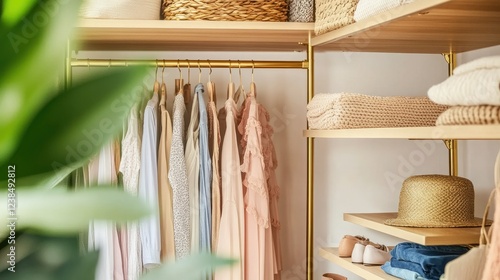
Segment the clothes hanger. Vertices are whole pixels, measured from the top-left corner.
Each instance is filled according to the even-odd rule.
[[[155,60],[156,64],[155,75],[155,80],[153,89],[153,93],[158,93],[160,85],[157,78],[158,66],[158,62],[159,61]]]
[[[190,65],[189,60],[186,60],[188,65],[188,79],[187,84],[185,84],[183,89],[184,99],[186,105],[191,103],[191,92],[190,75]],[[181,84],[182,82],[182,74],[181,76]]]
[[[250,92],[249,96],[254,96],[256,99],[257,95],[256,90],[256,86],[254,80],[254,72],[255,64],[253,60],[252,61],[252,70],[251,77]]]
[[[234,99],[234,84],[232,80],[232,73],[231,69],[232,65],[231,64],[231,60],[229,60],[229,68],[230,78],[227,90],[227,99]]]
[[[177,95],[181,93],[182,95],[183,91],[182,84],[183,84],[182,73],[180,67],[180,63],[178,59],[177,63],[177,67],[179,72],[179,79],[175,79],[175,94]]]
[[[209,67],[209,79],[207,85],[207,90],[209,102],[216,102],[215,89],[215,85],[211,80],[211,78],[212,68],[209,60],[207,60]]]
[[[165,105],[167,98],[167,92],[166,85],[164,81],[164,75],[165,65],[165,61],[163,60],[162,74],[161,85],[161,90],[160,105]]]
[[[235,103],[238,103],[239,100],[241,95],[242,95],[243,93],[244,99],[246,95],[242,82],[241,64],[239,60],[238,59],[238,63],[239,81],[239,85],[237,90],[234,96]]]

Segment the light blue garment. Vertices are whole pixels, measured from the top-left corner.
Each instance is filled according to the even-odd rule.
[[[405,280],[426,280],[428,279],[422,277],[421,275],[416,272],[407,269],[392,267],[390,264],[390,260],[383,265],[381,267],[382,270],[388,274]]]
[[[197,95],[199,103],[199,136],[200,168],[199,179],[200,219],[200,252],[211,252],[211,222],[212,224],[211,215],[211,184],[212,178],[211,163],[208,140],[208,121],[206,105],[204,99],[204,87],[201,83],[195,86],[195,94]],[[206,279],[211,279],[211,273],[208,273]]]

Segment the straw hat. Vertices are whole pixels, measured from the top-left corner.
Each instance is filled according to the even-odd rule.
[[[468,227],[481,226],[482,220],[474,218],[474,191],[472,182],[465,178],[455,176],[437,175],[420,175],[409,177],[403,182],[403,186],[400,193],[398,212],[397,218],[385,220],[385,224],[396,226],[419,227]]]

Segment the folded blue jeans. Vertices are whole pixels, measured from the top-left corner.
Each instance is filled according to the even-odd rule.
[[[410,242],[404,242],[397,245],[391,252],[392,257],[391,262],[391,266],[398,268],[408,269],[416,272],[428,279],[438,279],[444,273],[444,269],[447,263],[464,254],[470,249],[466,247],[454,245],[452,246],[426,246]]]
[[[420,274],[414,271],[406,269],[393,267],[390,261],[387,262],[381,266],[381,269],[388,274],[405,280],[428,280],[420,275]]]

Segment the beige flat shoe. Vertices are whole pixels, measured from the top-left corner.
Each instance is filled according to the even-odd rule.
[[[322,280],[347,280],[347,277],[342,276],[342,275],[330,273],[325,273],[324,275],[323,273]]]
[[[339,245],[338,252],[339,250],[339,257],[346,258],[351,257],[355,244],[360,243],[365,245],[369,244],[369,239],[362,236],[357,236],[345,235],[340,242]]]

